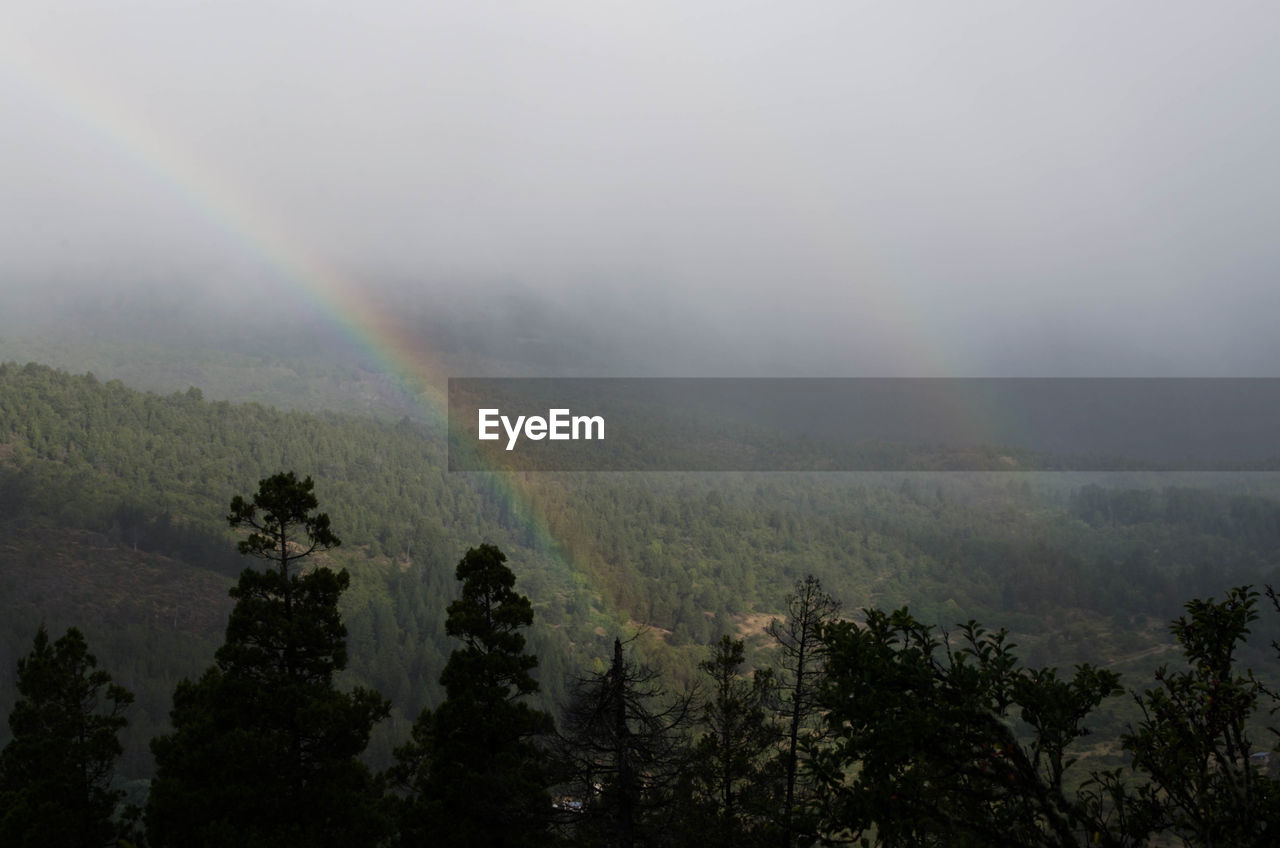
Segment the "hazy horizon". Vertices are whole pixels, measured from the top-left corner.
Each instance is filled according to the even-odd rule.
[[[1269,4],[1009,4],[475,3],[426,8],[398,4],[134,2],[106,7],[83,1],[19,4],[0,35],[0,291],[9,309],[8,333],[38,331],[37,313],[73,334],[77,310],[168,299],[211,324],[268,309],[322,325],[335,321],[316,293],[316,273],[374,310],[409,316],[419,326],[493,359],[543,356],[545,369],[582,373],[790,376],[1272,376],[1278,373],[1280,179],[1268,156],[1280,143],[1280,120],[1268,105],[1280,68],[1272,43],[1280,10]]]

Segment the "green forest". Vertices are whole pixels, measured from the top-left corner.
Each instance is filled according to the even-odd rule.
[[[272,404],[207,400],[199,387],[161,394],[44,365],[0,364],[0,711],[10,716],[0,774],[4,844],[369,845],[806,845],[824,843],[918,845],[1271,844],[1280,813],[1269,757],[1280,617],[1265,587],[1280,584],[1280,488],[1271,474],[901,473],[859,474],[449,473],[440,428],[404,408],[329,402],[368,381],[304,380],[305,398],[281,392]],[[57,749],[58,734],[89,719],[91,743]],[[68,795],[67,758],[94,777]],[[302,505],[266,521],[267,506],[289,496]],[[78,692],[72,708],[47,693],[60,687]]]

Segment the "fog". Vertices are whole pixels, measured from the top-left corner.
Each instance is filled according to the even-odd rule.
[[[1271,3],[1053,3],[475,2],[446,4],[152,0],[54,2],[10,3],[0,42],[0,286],[10,319],[38,311],[61,321],[22,325],[94,333],[91,305],[157,297],[204,318],[271,311],[324,321],[305,268],[324,268],[348,297],[418,316],[423,328],[466,327],[450,341],[498,358],[540,356],[545,367],[574,373],[815,375],[1268,376],[1280,373],[1280,239],[1279,113],[1273,104],[1280,79],[1280,8]]]

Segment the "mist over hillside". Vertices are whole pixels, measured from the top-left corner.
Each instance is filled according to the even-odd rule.
[[[74,625],[135,699],[102,808],[169,797],[171,826],[208,801],[208,844],[297,844],[272,830],[293,799],[357,799],[345,789],[256,788],[263,738],[249,725],[288,700],[217,688],[216,651],[234,641],[232,586],[245,578],[227,505],[269,478],[309,478],[341,541],[312,564],[350,569],[350,583],[326,596],[331,656],[343,693],[367,686],[368,722],[352,722],[338,770],[369,790],[365,805],[306,844],[442,844],[506,818],[468,805],[529,796],[544,844],[650,844],[577,813],[655,801],[634,823],[653,828],[651,844],[798,845],[791,826],[852,843],[862,832],[903,844],[1045,844],[1051,822],[1056,844],[1147,844],[1192,820],[1280,829],[1280,792],[1260,780],[1245,736],[1268,740],[1264,681],[1278,680],[1280,616],[1238,586],[1280,585],[1280,473],[1097,473],[1091,448],[1142,457],[1165,446],[1159,426],[1210,423],[1231,457],[1270,461],[1272,404],[1173,403],[1078,448],[1099,417],[1087,394],[1070,395],[1067,413],[1002,417],[1001,444],[941,445],[933,433],[905,455],[893,438],[969,425],[1007,410],[976,390],[964,416],[930,405],[867,449],[909,459],[888,472],[728,472],[450,471],[443,398],[449,377],[1280,378],[1280,168],[1278,6],[1145,0],[1122,4],[645,2],[298,3],[55,0],[12,4],[0,29],[0,715],[21,704],[19,660]],[[756,727],[724,751],[759,743],[751,768],[714,786],[699,765],[715,761],[713,700],[654,745],[683,753],[673,789],[652,764],[637,782],[587,766],[575,790],[539,771],[552,749],[524,743],[553,724],[569,738],[587,680],[620,705],[627,682],[752,699]],[[1252,804],[1177,815],[1161,805],[1170,797],[1216,802],[1220,786],[1131,798],[1144,687],[1186,683],[1184,703],[1254,705],[1220,755],[1213,732],[1165,733],[1172,759],[1205,750],[1200,777],[1238,776]],[[751,397],[708,400],[709,438],[659,435],[700,460],[743,452],[715,414],[737,408],[754,455],[830,463],[860,401],[767,407]],[[821,631],[838,694],[805,718],[799,673],[775,627],[811,577],[845,606]],[[467,643],[462,564],[475,552],[510,594],[512,633]],[[0,755],[0,843],[56,844],[23,831],[39,780],[14,779],[21,743]],[[1203,632],[1168,624],[1184,611],[1230,642],[1232,621],[1254,630],[1211,669],[1191,655]],[[514,692],[464,668],[478,643],[513,645]],[[157,766],[181,761],[182,708],[197,703],[187,773],[208,783],[184,798]],[[912,666],[910,650],[975,619],[996,632]],[[479,716],[505,715],[516,743],[499,752],[450,749],[444,741],[502,739]],[[1118,777],[1092,820],[1078,791],[1095,767]],[[1015,439],[1026,430],[1085,459],[1055,466]],[[854,806],[884,817],[860,832],[846,780],[873,774]],[[300,711],[283,716],[293,767],[301,764]],[[269,799],[262,831],[227,806]],[[1146,832],[1116,826],[1123,803],[1141,803]],[[847,756],[869,737],[828,744],[857,725],[885,744]],[[800,773],[801,816],[777,776]],[[153,821],[152,845],[192,845]],[[1037,737],[1048,703],[1069,723]],[[798,766],[802,736],[827,766]],[[25,776],[62,774],[54,756]],[[291,556],[281,531],[281,579]]]
[[[582,377],[1258,377],[1275,376],[1274,334],[1236,325],[1237,339],[1202,350],[1162,342],[1158,350],[1135,338],[1085,336],[1049,317],[1038,325],[1006,326],[981,367],[963,365],[938,349],[923,367],[917,353],[928,339],[853,337],[838,340],[810,334],[796,323],[774,322],[683,299],[656,286],[633,292],[543,292],[526,285],[465,286],[369,283],[360,298],[390,322],[383,327],[417,340],[436,372],[459,376]],[[46,362],[77,371],[90,370],[146,388],[177,390],[194,384],[218,398],[235,399],[251,393],[211,384],[195,361],[241,367],[286,363],[293,369],[352,370],[395,382],[414,364],[384,358],[383,339],[356,325],[341,310],[294,286],[281,296],[264,297],[219,290],[219,282],[143,284],[91,281],[19,288],[10,295],[0,321],[0,358]],[[1264,322],[1263,312],[1246,320]]]
[[[9,202],[0,213],[2,324],[20,335],[171,340],[258,352],[280,345],[360,361],[340,340],[357,310],[395,318],[465,372],[664,376],[1273,376],[1278,358],[1275,221],[1280,197],[1268,158],[1280,128],[1261,103],[1280,70],[1267,40],[1275,12],[1257,3],[1225,16],[1192,4],[1093,11],[1069,7],[986,14],[955,7],[917,13],[892,6],[797,10],[655,3],[638,10],[566,8],[561,15],[378,5],[376,15],[336,23],[329,9],[304,26],[276,9],[243,28],[234,12],[203,5],[150,17],[143,2],[109,15],[89,4],[65,20],[32,6],[15,15],[3,38],[9,73],[0,77],[1,153]],[[282,328],[309,329],[281,344]]]

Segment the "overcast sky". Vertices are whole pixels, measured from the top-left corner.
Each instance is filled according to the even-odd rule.
[[[1268,2],[628,2],[315,2],[155,0],[8,2],[0,35],[0,288],[10,297],[55,283],[170,279],[206,289],[295,285],[272,277],[272,246],[283,243],[363,287],[391,278],[422,288],[524,287],[584,320],[667,326],[667,334],[716,340],[769,370],[822,373],[1280,375],[1280,5]]]

